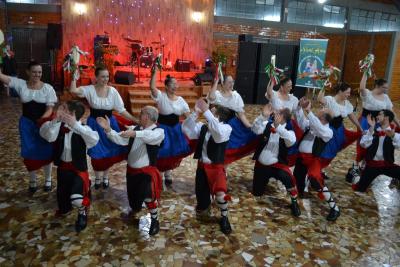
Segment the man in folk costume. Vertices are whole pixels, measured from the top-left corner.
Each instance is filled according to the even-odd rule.
[[[354,180],[352,186],[354,190],[358,191],[365,192],[375,178],[380,175],[385,175],[396,179],[400,179],[400,166],[395,164],[394,151],[396,149],[400,149],[400,134],[395,132],[391,125],[395,117],[393,112],[389,110],[383,110],[378,113],[376,119],[370,115],[367,116],[367,120],[370,127],[363,135],[360,142],[361,147],[367,149],[365,158],[366,160],[366,165],[359,180]],[[375,129],[376,121],[381,125]]]
[[[340,215],[340,210],[333,199],[332,194],[324,183],[324,179],[322,175],[322,169],[326,167],[320,157],[321,154],[324,150],[328,141],[333,137],[333,132],[328,123],[333,119],[329,109],[322,109],[315,115],[311,110],[311,101],[302,98],[296,111],[297,120],[304,133],[303,137],[299,144],[299,156],[295,165],[294,174],[300,194],[304,194],[306,176],[307,176],[313,189],[318,190],[318,195],[322,200],[326,200],[330,207],[330,211],[326,219],[329,221],[335,221]]]
[[[215,106],[211,111],[207,102],[201,98],[196,102],[195,111],[182,123],[182,131],[191,139],[198,139],[197,147],[195,151],[194,158],[199,160],[196,172],[195,186],[197,205],[196,209],[197,215],[209,215],[211,202],[210,195],[215,197],[217,205],[220,209],[221,213],[220,225],[221,231],[225,234],[230,234],[232,230],[228,217],[228,201],[230,197],[227,193],[226,173],[224,166],[224,159],[225,151],[232,129],[230,125],[226,123],[229,118],[230,111],[226,108],[221,106]],[[207,125],[196,121],[200,112],[204,114],[203,115],[207,121]]]
[[[159,226],[157,202],[159,201],[162,188],[162,178],[156,166],[158,151],[162,145],[164,138],[164,130],[157,127],[156,123],[158,118],[158,111],[155,107],[149,106],[145,106],[141,111],[139,119],[139,125],[135,127],[131,126],[125,131],[118,133],[110,128],[110,122],[108,118],[98,117],[97,121],[102,128],[104,128],[108,138],[116,144],[128,146],[129,152],[128,157],[127,172],[126,176],[128,200],[133,213],[136,213],[140,211],[144,202],[149,210],[151,215],[151,223],[149,231],[150,236],[158,233],[160,228]]]
[[[286,189],[290,196],[291,200],[291,209],[292,215],[298,217],[301,213],[297,200],[297,191],[295,179],[288,165],[288,149],[296,143],[296,137],[294,131],[286,129],[286,122],[291,119],[291,114],[290,110],[286,108],[278,111],[275,111],[273,121],[268,121],[272,113],[272,106],[268,104],[264,106],[261,116],[256,117],[251,130],[258,135],[262,135],[262,139],[253,157],[256,162],[254,167],[253,186],[253,195],[260,199],[264,193],[266,184],[268,183],[269,179],[273,177],[278,180],[279,180],[285,185]]]
[[[98,132],[92,130],[89,126],[83,125],[80,120],[85,111],[84,105],[78,101],[69,101],[59,107],[56,114],[56,118],[43,124],[40,129],[40,135],[49,142],[54,142],[55,146],[54,153],[54,163],[57,167],[57,195],[58,209],[57,214],[62,215],[67,213],[71,210],[73,206],[78,208],[78,218],[75,225],[76,232],[80,232],[87,227],[87,214],[90,203],[90,181],[88,171],[86,154],[88,149],[96,145],[99,140]]]

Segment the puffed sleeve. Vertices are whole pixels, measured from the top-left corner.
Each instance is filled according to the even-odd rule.
[[[54,89],[51,85],[46,84],[47,95],[46,96],[46,105],[49,106],[54,106],[57,102],[57,98],[56,93]]]
[[[22,90],[26,89],[27,88],[26,83],[26,81],[15,77],[10,77],[11,81],[9,84],[9,87],[14,88],[18,95],[21,95]]]
[[[119,93],[116,89],[112,87],[113,94],[114,100],[114,105],[113,109],[120,113],[124,112],[127,109],[125,109],[123,101]]]

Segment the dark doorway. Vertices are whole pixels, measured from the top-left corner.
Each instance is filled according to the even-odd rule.
[[[12,48],[15,53],[15,58],[17,63],[18,77],[25,79],[27,79],[25,69],[30,60],[34,59],[42,65],[43,70],[42,81],[47,83],[51,83],[52,67],[50,57],[50,53],[46,46],[47,28],[25,27],[12,27],[11,31],[12,41]]]

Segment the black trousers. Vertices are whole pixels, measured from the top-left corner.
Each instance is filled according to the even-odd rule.
[[[356,190],[358,191],[365,192],[375,178],[380,175],[385,175],[393,178],[400,179],[400,166],[388,167],[379,167],[381,168],[374,167],[370,167],[366,166],[362,173],[360,180],[357,184]]]
[[[60,170],[58,167],[57,172],[57,199],[59,211],[62,213],[67,213],[72,209],[71,198],[70,200],[71,195],[75,194],[79,194],[83,196],[83,183],[82,178],[72,171]]]
[[[138,212],[141,210],[144,200],[148,198],[152,199],[151,176],[142,173],[137,175],[133,175],[127,174],[126,176],[127,192],[129,204],[133,212]]]
[[[308,170],[307,166],[303,163],[303,161],[299,156],[296,161],[295,167],[293,173],[296,180],[296,184],[298,192],[300,193],[304,193],[305,185],[305,179],[309,170]],[[315,177],[310,176],[307,178],[309,178],[311,186],[314,190],[319,191],[323,189],[323,183],[322,178],[318,179]],[[319,171],[320,173],[320,169],[316,169]]]
[[[210,206],[211,202],[211,198],[210,197],[211,191],[209,187],[207,176],[205,170],[202,168],[197,168],[196,172],[195,185],[195,191],[196,195],[197,205],[196,209],[199,211],[205,210],[206,209]]]
[[[288,190],[296,186],[291,176],[285,171],[281,169],[276,168],[267,166],[255,166],[254,168],[253,185],[253,195],[256,196],[261,196],[264,194],[266,185],[268,184],[270,178],[274,178],[282,182],[286,188]]]

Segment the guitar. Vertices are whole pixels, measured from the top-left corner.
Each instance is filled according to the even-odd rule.
[[[170,57],[171,51],[169,51],[168,54],[165,65],[164,64],[164,69],[167,70],[172,70],[173,68],[172,61],[171,63]]]

